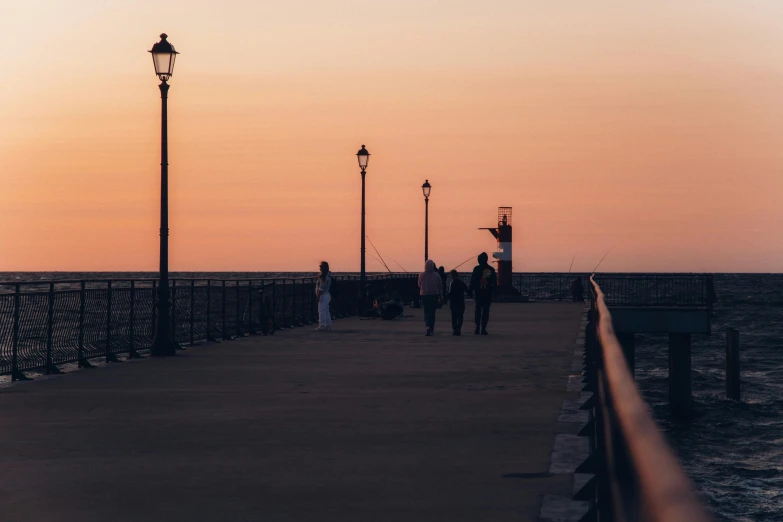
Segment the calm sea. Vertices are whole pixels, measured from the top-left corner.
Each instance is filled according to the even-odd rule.
[[[696,415],[689,422],[676,422],[669,415],[667,396],[668,361],[666,336],[637,335],[636,376],[640,388],[656,417],[717,520],[728,521],[783,521],[783,319],[783,274],[719,274],[714,277],[717,295],[712,336],[693,336],[693,386]],[[739,403],[725,399],[725,330],[728,326],[740,330],[742,377],[742,399]],[[61,279],[136,279],[156,277],[157,273],[143,272],[105,273],[18,273],[0,273],[0,281],[27,281]],[[314,272],[302,273],[240,272],[203,273],[184,272],[171,275],[180,278],[248,278],[313,276]]]

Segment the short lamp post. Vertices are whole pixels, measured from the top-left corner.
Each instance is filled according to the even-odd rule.
[[[172,332],[170,315],[171,309],[168,273],[168,162],[167,137],[167,95],[169,86],[167,82],[172,75],[177,52],[167,40],[166,33],[160,35],[161,40],[149,51],[152,55],[156,75],[161,79],[160,87],[162,102],[161,151],[161,175],[160,248],[160,269],[158,291],[158,311],[157,322],[151,352],[151,356],[168,356],[175,355],[177,346]]]
[[[365,230],[365,181],[366,171],[369,159],[370,153],[366,150],[365,145],[362,145],[360,150],[356,153],[361,171],[362,186],[361,207],[361,249],[360,272],[360,305],[365,305],[366,277],[365,250],[366,231]]]
[[[429,198],[431,190],[431,186],[427,180],[424,181],[426,182],[422,185],[422,189],[425,200],[425,232],[424,251],[425,263],[428,259],[428,206]]]

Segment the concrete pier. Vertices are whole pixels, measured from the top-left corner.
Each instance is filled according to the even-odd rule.
[[[405,309],[416,316],[398,321],[345,319],[336,321],[333,333],[314,332],[309,326],[269,335],[192,347],[172,358],[136,360],[0,388],[0,512],[6,520],[23,521],[308,521],[418,521],[537,520],[543,495],[571,495],[573,475],[548,473],[555,436],[566,428],[558,420],[564,399],[576,399],[580,393],[566,391],[583,304],[494,304],[487,337],[473,336],[470,302],[463,337],[451,337],[449,309],[439,310],[435,337],[425,337],[421,311]]]

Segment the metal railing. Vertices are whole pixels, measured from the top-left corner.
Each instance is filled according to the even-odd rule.
[[[140,280],[68,280],[0,283],[0,375],[11,374],[12,379],[24,379],[24,371],[39,370],[49,373],[58,373],[57,365],[75,362],[87,367],[89,358],[103,357],[113,362],[119,354],[126,353],[130,359],[151,346],[157,318],[157,279]],[[278,329],[317,323],[317,306],[314,277],[240,280],[186,279],[170,279],[172,333],[179,344],[190,344],[204,340],[227,339],[260,333],[268,336]],[[336,291],[331,303],[332,316],[339,318],[356,314],[360,297],[359,276],[338,276],[334,277]],[[367,284],[370,295],[378,295],[387,291],[397,291],[405,301],[411,301],[418,292],[415,274],[368,275]]]
[[[595,477],[583,497],[590,501],[594,510],[594,520],[672,522],[705,522],[710,520],[678,460],[670,449],[637,388],[624,356],[622,348],[614,332],[606,295],[591,277],[592,308],[586,332],[585,357],[587,389],[594,393],[589,403],[590,421],[583,433],[587,434],[590,440],[590,460]]]
[[[687,307],[711,307],[714,300],[713,276],[709,274],[646,274],[624,273],[602,273],[595,276],[601,283],[607,304],[611,306],[664,306]],[[514,273],[512,279],[512,285],[522,295],[534,300],[571,300],[571,284],[576,278],[580,278],[586,297],[589,297],[590,274],[570,273]]]
[[[601,274],[595,276],[600,282],[606,304],[610,306],[642,306],[711,308],[715,298],[712,274],[661,274],[657,275],[633,274]]]

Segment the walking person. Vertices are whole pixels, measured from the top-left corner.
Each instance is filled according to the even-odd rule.
[[[467,286],[460,278],[457,270],[451,270],[451,280],[447,296],[451,311],[452,321],[453,335],[460,336],[463,323],[465,307],[465,293],[470,291]]]
[[[497,286],[497,276],[494,268],[488,264],[488,255],[484,252],[478,256],[478,265],[473,269],[470,286],[470,291],[474,294],[475,300],[475,334],[488,335],[487,328],[492,297]]]
[[[318,301],[319,325],[315,331],[331,331],[332,325],[332,321],[330,311],[332,277],[330,273],[328,262],[322,261],[319,266],[320,272],[315,285],[316,296]]]
[[[447,283],[447,277],[445,273],[445,266],[440,266],[437,270],[441,278],[442,284],[443,295],[442,296],[442,301],[440,301],[438,305],[439,310],[446,301]]]
[[[426,336],[432,336],[434,332],[436,309],[440,301],[443,293],[442,286],[442,280],[439,273],[436,270],[436,265],[431,259],[425,262],[425,271],[419,274],[418,283],[424,311],[424,318],[426,329]]]

